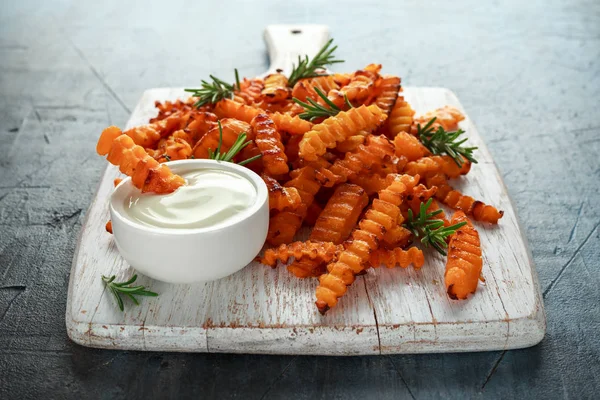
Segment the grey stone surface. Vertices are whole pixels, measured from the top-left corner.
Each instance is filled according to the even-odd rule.
[[[186,2],[56,1],[19,0],[0,3],[0,399],[15,398],[297,398],[597,398],[600,388],[600,271],[600,124],[597,119],[600,96],[600,3],[596,0],[581,1],[389,2],[253,1]],[[548,334],[541,344],[531,349],[485,353],[342,358],[148,353],[94,350],[73,345],[66,336],[64,318],[69,272],[77,236],[105,162],[94,153],[95,142],[102,128],[110,124],[123,125],[143,90],[152,87],[193,85],[210,73],[228,78],[236,66],[247,77],[266,71],[268,61],[261,35],[267,23],[328,23],[346,61],[343,70],[352,70],[374,61],[382,63],[386,71],[401,74],[405,85],[448,87],[455,91],[487,142],[513,198],[530,243],[544,294],[548,323]]]

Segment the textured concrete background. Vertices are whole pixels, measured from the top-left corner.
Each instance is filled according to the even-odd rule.
[[[600,123],[597,116],[600,97],[600,1],[573,1],[431,2],[411,1],[327,3],[320,1],[187,2],[109,1],[42,1],[20,0],[0,3],[0,398],[137,398],[162,398],[186,395],[203,398],[330,398],[363,399],[459,397],[594,398],[600,390],[600,271]],[[109,124],[123,125],[142,92],[150,87],[194,85],[211,72],[230,80],[234,66],[248,77],[265,71],[268,63],[261,31],[268,23],[328,23],[346,64],[336,68],[351,71],[372,62],[383,63],[385,71],[401,74],[405,86],[446,86],[455,91],[486,141],[504,177],[530,243],[544,295],[549,330],[542,344],[526,350],[486,353],[342,358],[146,353],[86,349],[68,342],[64,320],[69,272],[77,236],[105,163],[93,150],[98,134]]]

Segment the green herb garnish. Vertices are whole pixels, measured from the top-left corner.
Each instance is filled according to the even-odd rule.
[[[293,69],[288,79],[288,86],[293,87],[299,80],[323,75],[316,72],[317,70],[323,68],[327,65],[344,62],[343,60],[336,60],[332,53],[337,49],[337,45],[331,48],[329,48],[334,39],[330,39],[310,61],[307,55],[303,60],[299,55],[298,60],[298,65],[294,65]]]
[[[124,311],[124,304],[121,296],[122,294],[128,297],[133,301],[135,305],[139,305],[138,300],[133,296],[148,296],[155,297],[159,295],[154,292],[146,290],[144,286],[128,286],[137,280],[137,275],[133,275],[128,281],[119,283],[114,282],[116,276],[107,277],[102,274],[102,280],[114,296],[118,306],[121,311]]]
[[[323,117],[325,118],[337,115],[342,110],[330,100],[327,97],[318,87],[314,87],[315,92],[319,95],[329,107],[320,104],[312,98],[307,98],[308,103],[303,102],[296,98],[293,98],[293,101],[302,106],[305,110],[303,113],[299,114],[299,118],[310,121]],[[349,109],[353,107],[345,94],[344,97],[345,103]]]
[[[237,68],[235,70],[234,68],[235,76],[235,81],[236,81],[234,89],[237,91],[239,91],[241,90],[241,86],[240,82],[239,75]]]
[[[403,226],[409,230],[426,248],[430,245],[438,251],[441,255],[446,255],[445,249],[447,248],[446,238],[455,233],[458,229],[466,224],[466,222],[461,222],[444,228],[444,221],[434,217],[444,212],[440,209],[431,212],[427,212],[432,203],[433,199],[429,199],[426,203],[421,202],[419,215],[415,216],[410,208],[408,211],[408,218]]]
[[[214,104],[220,100],[227,98],[233,98],[234,86],[217,78],[211,74],[212,83],[202,80],[201,88],[195,89],[186,88],[185,91],[192,93],[193,97],[199,98],[193,106],[197,108],[207,104]]]
[[[244,132],[239,135],[234,143],[227,153],[222,153],[221,150],[223,138],[222,126],[220,121],[218,121],[219,133],[219,140],[217,149],[214,152],[210,147],[208,150],[208,158],[213,159],[219,161],[223,161],[232,162],[233,158],[245,147],[251,143],[251,140],[246,141],[247,137],[246,133]],[[245,165],[260,158],[263,155],[259,154],[246,160],[244,160],[238,163],[240,165]]]
[[[479,147],[463,147],[463,144],[467,141],[467,137],[459,141],[460,136],[466,132],[461,129],[451,132],[445,131],[443,127],[439,126],[435,132],[432,126],[437,117],[433,117],[423,128],[419,123],[417,129],[417,136],[428,150],[435,155],[448,154],[460,168],[463,164],[463,157],[472,162],[477,164],[477,160],[473,156],[473,152]]]

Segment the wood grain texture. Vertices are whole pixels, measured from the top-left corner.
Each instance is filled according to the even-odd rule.
[[[460,124],[468,133],[470,143],[478,147],[478,162],[458,186],[467,194],[491,203],[506,212],[498,226],[478,225],[483,251],[485,285],[481,285],[473,297],[465,301],[449,300],[443,287],[444,259],[429,250],[424,268],[417,272],[411,269],[373,269],[354,284],[338,306],[324,317],[320,316],[313,304],[316,279],[295,279],[285,268],[272,269],[254,262],[238,273],[217,281],[192,285],[170,285],[142,278],[140,284],[149,285],[161,295],[158,299],[143,300],[141,307],[128,307],[124,313],[118,312],[98,276],[116,274],[118,280],[128,278],[133,272],[119,255],[111,236],[102,228],[109,218],[107,203],[119,170],[112,166],[107,168],[95,199],[90,208],[73,264],[67,307],[67,327],[70,337],[78,343],[94,347],[144,350],[339,355],[491,350],[527,347],[539,342],[545,333],[545,318],[537,278],[513,208],[493,161],[469,117]],[[447,104],[463,108],[450,90],[438,88],[407,88],[404,95],[419,114]],[[182,89],[153,89],[145,92],[126,127],[142,124],[155,114],[154,101],[186,97]]]

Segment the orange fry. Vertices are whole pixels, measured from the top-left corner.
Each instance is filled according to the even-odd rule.
[[[381,64],[370,64],[363,70],[356,71],[351,78],[349,83],[341,88],[340,90],[331,90],[328,94],[328,98],[338,107],[343,108],[346,96],[349,101],[354,104],[363,104],[369,97],[373,95],[377,79],[379,78],[379,72],[381,69]]]
[[[314,88],[318,88],[322,92],[326,94],[333,90],[337,90],[340,86],[332,75],[322,76],[300,80],[295,85],[292,91],[292,97],[296,98],[303,102],[306,102],[308,97],[324,105],[324,102],[317,93]]]
[[[245,133],[251,138],[251,125],[236,119],[226,118],[221,120],[222,132],[222,137],[221,152],[225,152],[229,150],[241,133]],[[197,159],[207,159],[209,154],[208,150],[210,149],[214,152],[218,148],[219,144],[220,131],[218,126],[215,126],[199,140],[193,149],[193,156]]]
[[[400,93],[390,113],[389,117],[384,125],[383,130],[388,137],[394,138],[401,132],[411,132],[411,126],[413,122],[414,111],[401,94]]]
[[[378,89],[378,93],[375,99],[375,104],[381,109],[388,115],[389,115],[393,107],[397,100],[398,94],[400,88],[401,78],[394,76],[387,76],[382,79],[380,87]]]
[[[355,176],[362,170],[371,168],[375,164],[382,163],[384,158],[393,154],[393,147],[385,136],[369,136],[364,145],[359,145],[356,150],[345,154],[345,158],[336,160],[330,168],[320,168],[316,177],[324,187],[331,187],[336,184],[345,182],[350,178]]]
[[[230,99],[222,99],[215,105],[214,112],[218,117],[219,119],[228,118],[232,118],[249,123],[251,122],[254,117],[261,113],[260,109],[236,102]]]
[[[292,256],[297,260],[304,258],[307,258],[313,260],[317,259],[324,262],[330,261],[343,247],[329,242],[311,242],[310,240],[303,242],[295,242],[288,244],[282,244],[276,248],[267,249],[264,254],[264,256],[259,259],[260,263],[270,266],[274,268],[277,264],[278,260],[285,264],[286,264]]]
[[[467,217],[463,211],[456,211],[452,217],[451,224],[456,224],[464,221],[468,224],[460,228],[450,237],[446,266],[446,270],[444,278],[448,295],[453,299],[466,299],[468,295],[475,292],[478,284],[482,269],[482,262],[479,236],[477,231]]]
[[[297,189],[293,187],[283,187],[273,178],[264,174],[261,176],[264,182],[266,183],[269,195],[269,209],[281,211],[288,209],[296,209],[302,205],[302,201]]]
[[[338,244],[347,239],[355,225],[363,209],[368,203],[368,197],[364,190],[360,186],[349,184],[343,184],[338,186],[320,215],[310,235],[309,239],[313,241],[331,242]]]
[[[293,135],[301,135],[311,130],[313,125],[311,122],[303,120],[297,116],[291,116],[287,114],[277,113],[278,112],[271,114],[271,117],[278,129],[278,130],[282,131],[287,132]]]
[[[407,251],[400,248],[395,248],[390,250],[378,249],[371,254],[369,261],[371,267],[377,268],[383,265],[388,268],[392,268],[399,266],[406,269],[412,263],[415,269],[420,269],[424,263],[424,256],[422,251],[415,247],[410,247]]]
[[[478,221],[488,222],[493,224],[497,224],[499,219],[503,217],[504,211],[498,211],[495,207],[488,205],[469,196],[464,195],[447,184],[447,180],[445,176],[440,174],[436,174],[426,179],[427,187],[437,186],[437,191],[435,197],[443,203],[452,208],[463,211]]]
[[[322,314],[337,304],[339,298],[345,294],[348,286],[354,282],[355,276],[363,271],[371,253],[377,249],[386,232],[402,222],[399,207],[408,191],[418,183],[418,178],[402,175],[396,175],[388,187],[379,193],[379,198],[375,199],[356,229],[340,254],[336,262],[330,263],[327,267],[328,273],[321,275],[319,279],[320,283],[316,290],[316,306]]]
[[[303,259],[296,260],[291,264],[287,267],[288,271],[297,277],[300,278],[317,277],[321,275],[326,272],[325,267],[328,261],[322,261],[319,259],[301,258]]]
[[[264,88],[261,93],[263,100],[269,103],[280,102],[287,99],[291,95],[291,90],[288,86],[288,80],[286,76],[280,73],[275,73],[267,76],[264,81]]]
[[[363,106],[339,113],[335,116],[327,118],[324,122],[313,126],[312,130],[304,134],[304,136],[299,146],[299,151],[300,157],[309,161],[314,161],[320,156],[326,153],[327,149],[334,148],[339,143],[360,132],[365,131],[370,132],[375,130],[387,117],[378,106],[374,105],[369,106]]]
[[[461,111],[454,107],[450,106],[445,106],[432,111],[431,111],[419,117],[415,118],[414,123],[415,129],[417,124],[424,126],[434,117],[437,118],[432,126],[436,130],[438,126],[442,126],[447,131],[454,131],[458,129],[458,123],[465,118]]]
[[[132,128],[123,132],[126,135],[131,137],[135,144],[139,145],[145,148],[153,148],[161,138],[165,137],[177,130],[185,128],[190,117],[190,113],[177,112],[162,120],[153,123]]]
[[[267,242],[272,245],[278,245],[284,243],[290,243],[298,230],[301,226],[307,212],[307,208],[312,204],[314,197],[320,189],[320,185],[316,179],[316,173],[314,167],[310,166],[306,166],[300,169],[290,172],[292,179],[283,186],[296,188],[302,199],[302,206],[295,210],[290,210],[282,211],[272,216],[270,220],[267,238]]]
[[[185,180],[179,176],[172,173],[166,165],[160,164],[146,153],[146,151],[140,146],[135,144],[131,137],[123,134],[113,139],[109,150],[105,152],[105,148],[104,143],[116,132],[111,127],[104,131],[99,140],[98,151],[100,155],[107,155],[107,160],[111,163],[118,166],[121,172],[132,177],[132,184],[143,192],[153,192],[159,194],[171,193],[184,184]],[[103,142],[101,146],[99,142]]]
[[[263,113],[258,115],[253,119],[251,124],[255,135],[255,143],[261,152],[263,165],[268,174],[275,175],[281,175],[287,173],[289,169],[287,162],[287,157],[284,151],[284,147],[281,141],[281,137],[274,123],[268,115]]]

